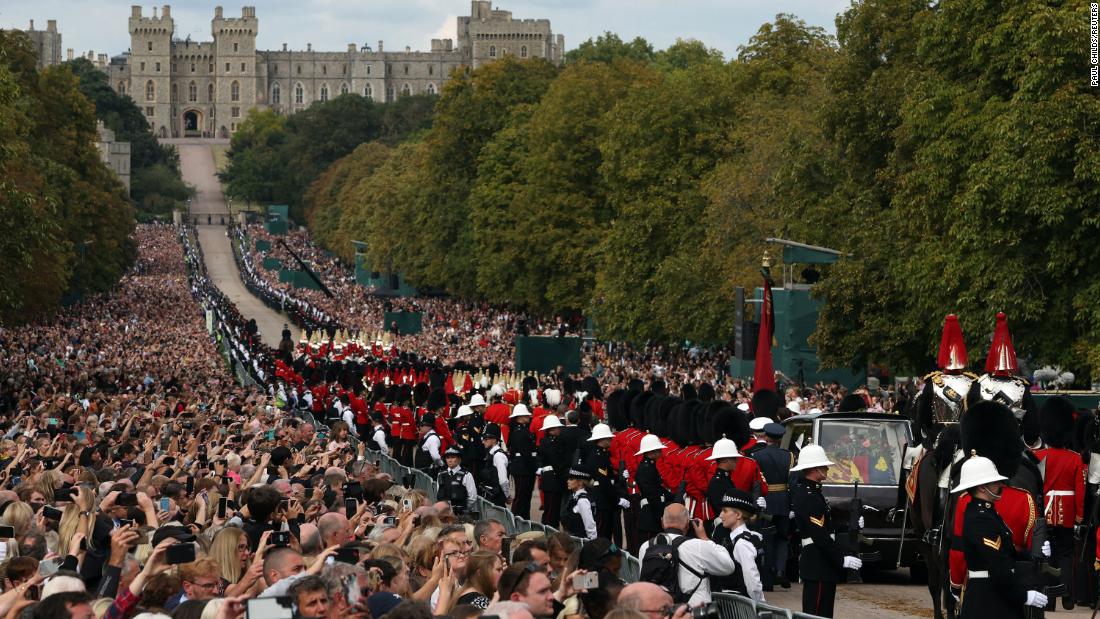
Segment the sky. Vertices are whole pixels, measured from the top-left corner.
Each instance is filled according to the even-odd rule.
[[[777,13],[790,13],[835,35],[835,16],[850,5],[851,0],[500,0],[493,7],[512,11],[514,18],[549,18],[554,32],[564,34],[567,50],[608,30],[627,40],[641,35],[661,50],[681,38],[693,38],[721,51],[730,59],[764,23],[772,21]],[[431,38],[454,38],[456,16],[470,14],[469,0],[256,0],[247,4],[255,6],[259,21],[258,50],[276,50],[286,42],[291,49],[305,50],[307,42],[319,51],[344,51],[349,43],[376,45],[382,39],[386,50],[429,49]],[[26,28],[33,18],[36,29],[45,29],[47,19],[57,19],[64,48],[116,55],[129,49],[127,22],[133,0],[0,0],[0,28]],[[211,40],[210,24],[217,1],[178,0],[170,3],[178,37],[201,41]],[[240,16],[241,2],[223,2],[225,17]],[[153,3],[142,4],[144,15],[151,16]]]

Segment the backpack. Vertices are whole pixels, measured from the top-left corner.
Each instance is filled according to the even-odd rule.
[[[672,597],[675,603],[686,603],[706,578],[706,574],[698,572],[685,564],[679,559],[678,548],[690,538],[683,535],[669,543],[667,534],[659,534],[650,541],[641,562],[640,581],[651,582],[666,589]],[[679,570],[682,567],[700,579],[698,584],[691,591],[685,592],[681,591],[679,583]]]

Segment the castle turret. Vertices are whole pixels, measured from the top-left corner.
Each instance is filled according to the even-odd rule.
[[[230,134],[242,123],[249,109],[259,104],[266,104],[263,92],[257,93],[256,38],[259,30],[254,6],[244,6],[238,19],[224,17],[221,7],[217,7],[211,24],[216,58],[215,65],[215,84],[217,105],[214,110],[214,122],[218,136]]]
[[[144,114],[154,134],[160,137],[168,137],[171,133],[171,76],[172,72],[171,41],[174,30],[174,23],[170,13],[170,7],[166,5],[159,17],[154,7],[152,17],[144,17],[141,6],[132,6],[129,28],[131,39],[131,60],[127,91]]]

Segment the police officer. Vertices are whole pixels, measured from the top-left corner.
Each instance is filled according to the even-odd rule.
[[[469,511],[476,511],[477,490],[471,473],[461,467],[461,451],[453,446],[447,449],[445,456],[447,469],[439,475],[439,490],[437,494],[438,500],[449,502],[455,514],[461,515]]]
[[[425,413],[421,418],[418,424],[418,428],[421,438],[414,453],[413,464],[414,468],[425,470],[433,468],[443,468],[444,464],[440,454],[441,440],[434,429],[435,423],[435,415],[431,413]]]
[[[829,466],[834,464],[828,460],[822,447],[810,443],[801,450],[796,465],[791,471],[800,473],[789,492],[796,528],[803,535],[799,565],[800,574],[803,585],[803,613],[825,617],[833,617],[836,588],[842,569],[858,569],[863,565],[857,556],[845,556],[835,540],[835,532],[831,521],[829,508],[821,491],[821,482],[826,478]]]
[[[783,588],[790,588],[790,582],[785,573],[788,553],[788,539],[790,534],[788,485],[790,470],[794,463],[794,458],[791,452],[779,446],[784,433],[784,426],[773,422],[763,426],[766,446],[752,454],[759,466],[767,484],[768,494],[764,513],[771,515],[770,526],[763,527],[764,543],[763,587],[765,591],[771,591],[777,581]]]
[[[530,411],[519,411],[517,406],[510,415],[511,424],[508,438],[509,470],[515,482],[515,494],[511,509],[516,516],[530,520],[530,508],[537,465],[537,451],[534,434],[529,430],[532,417]]]
[[[371,431],[371,440],[378,450],[384,454],[392,455],[391,451],[387,444],[387,431],[384,422],[384,418],[381,412],[371,412],[371,418],[373,422],[373,427]]]
[[[642,439],[636,456],[643,456],[637,467],[635,479],[641,498],[639,502],[639,520],[638,524],[639,536],[647,541],[662,531],[661,521],[665,506],[672,502],[672,496],[663,483],[657,467],[657,461],[666,447],[656,435],[646,434]]]
[[[583,466],[578,465],[569,469],[567,477],[567,488],[570,494],[562,509],[561,519],[564,529],[572,536],[590,540],[597,538],[597,524],[594,515],[594,510],[587,491],[592,481],[592,476]]]
[[[493,423],[485,428],[482,441],[486,451],[486,458],[480,467],[478,480],[482,495],[487,500],[492,503],[504,507],[507,502],[509,486],[508,465],[509,459],[499,444],[500,438],[500,428]]]
[[[1038,591],[1026,589],[1013,572],[1017,553],[1009,529],[994,508],[994,503],[999,499],[1007,478],[999,474],[991,459],[973,455],[962,466],[959,483],[951,492],[956,493],[967,491],[973,497],[964,514],[962,539],[963,551],[968,567],[968,578],[961,597],[960,619],[995,617],[1002,619],[1025,616],[1024,607],[1044,608],[1047,604],[1047,596]]]
[[[609,448],[613,435],[609,427],[602,423],[595,426],[587,442],[591,446],[585,468],[591,472],[593,492],[598,514],[597,520],[599,536],[622,545],[621,509],[629,506],[629,502],[619,490],[616,481],[617,473],[611,463]]]
[[[711,581],[712,590],[729,590],[759,602],[764,601],[760,567],[763,562],[763,542],[759,533],[748,530],[747,523],[759,512],[759,508],[748,492],[735,488],[721,498],[719,517],[720,522],[715,528],[711,539],[728,550],[735,563],[735,570],[730,576],[712,576]]]
[[[556,415],[549,415],[544,419],[542,429],[545,434],[538,446],[538,462],[539,488],[542,494],[542,524],[558,528],[561,520],[561,505],[568,468],[568,457],[561,439],[562,423]]]

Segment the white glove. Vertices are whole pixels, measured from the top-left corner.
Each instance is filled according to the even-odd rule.
[[[629,508],[631,504],[630,503],[627,499],[623,498],[618,501],[618,505],[622,508],[624,509],[628,509]]]
[[[865,525],[864,524],[864,517],[860,516],[858,520],[858,528],[863,529]]]
[[[1027,597],[1025,605],[1038,608],[1045,608],[1049,600],[1046,595],[1038,591],[1031,590],[1027,592]]]
[[[794,511],[790,511],[789,515],[789,519],[792,520],[794,520],[796,516],[795,512]]]
[[[759,508],[762,509],[766,508],[766,499],[762,496],[757,498],[756,503]]]
[[[858,557],[852,556],[845,556],[843,559],[843,567],[846,569],[860,569],[862,565],[862,561]]]
[[[1043,556],[1048,558],[1051,557],[1052,552],[1051,551],[1051,546],[1049,540],[1044,542],[1041,548],[1041,552]]]

